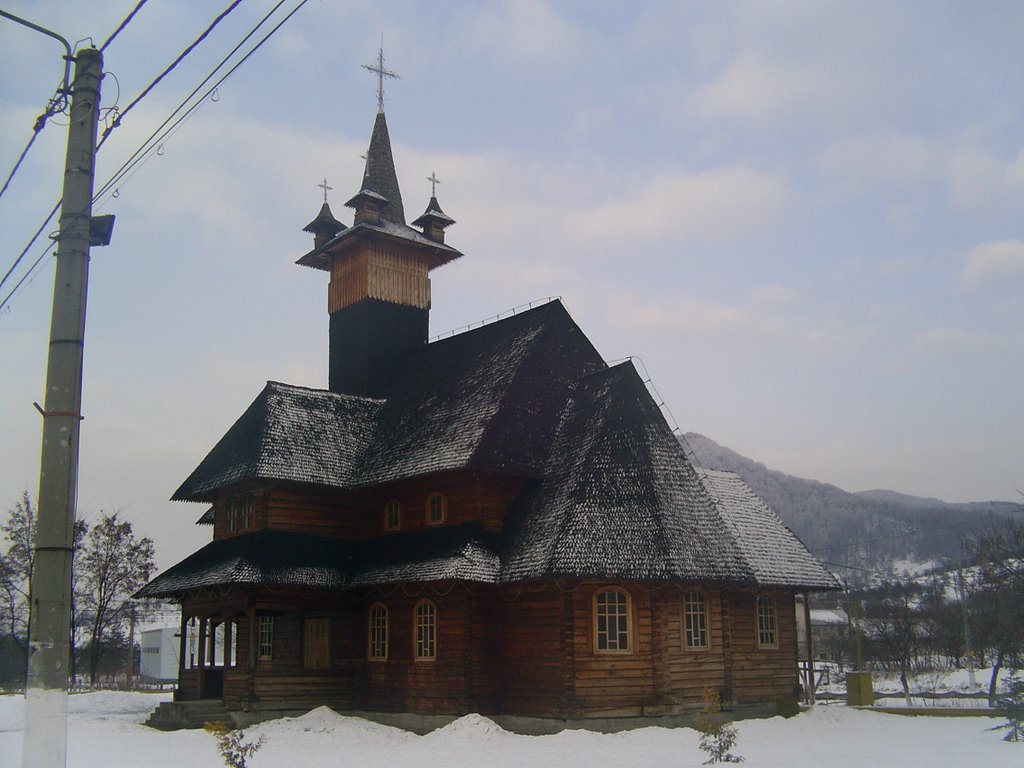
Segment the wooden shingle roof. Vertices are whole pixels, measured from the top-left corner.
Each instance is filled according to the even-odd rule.
[[[380,400],[269,382],[262,392],[173,495],[173,500],[212,501],[219,490],[244,481],[287,481],[340,489],[372,486],[434,472],[462,469],[486,470],[526,477],[539,477],[570,385],[584,374],[606,367],[599,355],[559,302],[553,302],[512,317],[429,345],[405,358]]]
[[[694,470],[631,362],[608,368],[558,301],[427,346],[402,360],[380,400],[270,383],[177,491],[173,498],[207,502],[229,487],[254,481],[295,483],[339,490],[365,488],[437,472],[465,469],[516,476],[527,480],[499,536],[474,524],[356,542],[272,531],[217,540],[151,582],[140,594],[151,596],[231,584],[293,584],[325,589],[445,580],[514,583],[555,578],[695,582],[820,590],[837,588],[835,580],[770,509],[735,474]]]

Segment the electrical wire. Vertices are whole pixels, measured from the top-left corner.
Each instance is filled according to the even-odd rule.
[[[157,144],[175,132],[211,94],[233,74],[310,0],[302,0],[262,38],[183,115],[157,139]],[[140,153],[160,129],[158,128],[128,162],[124,164],[93,198],[94,202],[119,181],[134,174],[134,167],[145,160],[147,155],[153,151],[153,146]],[[223,65],[227,60],[245,44],[285,1],[280,0],[202,82],[171,116],[177,113],[184,105]],[[19,288],[27,281],[49,251],[48,245],[0,304],[0,311],[7,307]],[[38,230],[4,278],[5,281],[38,238],[59,208],[59,200],[50,215]],[[187,51],[129,105],[134,106],[168,72],[186,55]],[[218,17],[201,38],[206,36],[216,23],[242,1],[238,0]],[[117,126],[127,110],[118,116],[114,124],[105,131],[103,138],[97,146],[97,150],[102,145],[112,128]],[[167,124],[166,119],[161,127]],[[195,47],[194,43],[188,50]]]
[[[153,150],[150,144],[168,124],[214,76],[224,65],[259,29],[286,1],[280,0],[250,31],[182,101],[175,109],[150,135],[101,188],[96,194],[97,198],[103,195],[113,186],[126,177],[130,179],[129,170],[140,161],[140,156]],[[181,122],[206,99],[205,95],[197,104],[193,105],[182,119],[173,124],[167,132],[160,136],[156,145],[167,139]]]
[[[99,48],[102,53],[125,28],[129,24],[140,9],[146,4],[147,0],[140,0],[133,10],[131,11],[114,31]]]
[[[130,103],[104,131],[97,149],[103,144],[110,133],[113,129],[119,127],[121,121],[131,109],[149,94],[151,90],[201,43],[205,40],[215,27],[225,18],[240,4],[242,0],[234,0],[228,7],[217,16],[214,20],[189,46],[185,48],[173,62],[166,68],[136,97]]]

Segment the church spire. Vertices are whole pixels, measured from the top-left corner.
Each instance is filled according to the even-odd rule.
[[[365,159],[364,173],[360,190],[346,205],[356,210],[355,223],[365,221],[376,223],[375,219],[383,219],[392,223],[402,225],[406,224],[403,204],[397,177],[383,105],[383,82],[385,78],[398,78],[397,74],[384,68],[383,42],[375,65],[361,65],[378,76],[378,110]]]

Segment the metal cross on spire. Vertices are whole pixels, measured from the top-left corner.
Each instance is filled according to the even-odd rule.
[[[432,170],[431,176],[425,178],[431,183],[432,187],[432,197],[436,197],[436,188],[437,184],[441,183]]]
[[[334,189],[328,185],[326,177],[325,177],[322,183],[317,185],[319,187],[323,189],[324,195],[324,203],[328,203],[327,198],[328,191],[332,191]]]
[[[384,67],[383,46],[383,35],[381,38],[381,46],[378,53],[378,58],[376,64],[370,65],[362,65],[362,67],[378,75],[378,110],[383,112],[383,83],[385,78],[393,78],[398,79],[400,76]]]

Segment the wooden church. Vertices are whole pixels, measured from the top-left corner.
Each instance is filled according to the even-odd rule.
[[[693,467],[631,363],[608,366],[558,301],[428,344],[431,272],[463,255],[444,241],[452,221],[432,195],[423,215],[407,225],[382,105],[376,116],[360,189],[346,204],[355,210],[351,227],[336,220],[326,202],[308,227],[315,244],[297,263],[328,272],[329,387],[317,390],[270,381],[172,497],[212,505],[201,522],[213,522],[213,542],[153,579],[138,595],[176,600],[182,607],[178,701],[218,699],[229,710],[256,716],[323,705],[387,719],[389,713],[454,716],[478,711],[506,723],[631,724],[634,718],[682,718],[701,710],[704,691],[711,688],[736,715],[774,713],[794,706],[798,695],[795,594],[837,588],[836,581],[738,476]]]

